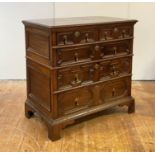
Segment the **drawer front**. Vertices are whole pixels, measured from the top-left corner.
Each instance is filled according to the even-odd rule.
[[[89,87],[85,87],[85,88],[73,90],[72,91],[68,91],[64,93],[58,94],[59,113],[60,114],[68,114],[82,109],[86,108],[92,104],[92,95],[91,88]]]
[[[58,70],[58,75],[57,79],[58,77],[57,83],[58,81],[58,89],[63,89],[67,88],[74,87],[81,85],[87,82],[90,82],[92,80],[91,77],[91,68],[93,68],[92,64],[88,64],[90,65],[83,65],[72,67],[62,69]]]
[[[97,63],[93,63],[85,65],[81,65],[67,68],[59,69],[57,72],[57,82],[58,90],[75,87],[81,85],[85,85],[83,84],[90,83],[100,81],[104,81],[104,80],[121,76],[126,75],[131,73],[131,58],[120,58],[118,59],[117,59],[109,61],[104,61]]]
[[[57,35],[57,45],[67,45],[74,44],[89,43],[93,42],[98,40],[98,31],[95,29],[86,28],[82,28],[80,29],[69,29],[65,31],[61,32],[58,32]]]
[[[56,52],[56,65],[59,66],[63,66],[76,63],[93,61],[94,60],[110,58],[111,57],[127,55],[132,54],[132,40],[128,40],[126,41],[122,41],[114,43],[98,44],[84,46],[67,48],[58,49],[54,52]]]
[[[81,62],[90,61],[91,59],[92,54],[93,50],[91,46],[80,46],[82,47],[68,48],[58,49],[56,52],[56,58],[57,66],[61,66],[69,64],[77,63]]]
[[[103,103],[104,101],[104,103],[107,102],[118,99],[124,97],[129,96],[130,94],[130,84],[131,84],[130,80],[131,82],[130,78],[120,78],[122,79],[107,82],[102,85],[100,91],[100,97]]]
[[[104,44],[106,43],[95,45],[93,46],[92,50],[91,59],[97,60],[98,59],[103,59],[110,58],[118,56],[123,56],[127,55],[132,54],[132,40],[126,40],[122,41],[109,43]]]
[[[100,56],[103,58],[106,58],[116,56],[121,56],[125,55],[132,54],[132,40],[127,40],[129,41],[122,41],[114,43],[108,43],[104,45],[104,44],[100,46],[100,54],[101,52]]]
[[[100,63],[100,69],[99,67],[100,73],[99,80],[101,80],[107,77],[108,78],[112,78],[125,75],[128,74],[132,73],[131,72],[131,68],[132,64],[131,66],[132,63],[131,58],[121,58],[117,59],[109,61],[105,61]]]
[[[131,37],[133,36],[133,26],[131,25],[104,25],[106,26],[102,26],[104,27],[100,29],[100,40],[108,40],[117,39],[121,39]]]

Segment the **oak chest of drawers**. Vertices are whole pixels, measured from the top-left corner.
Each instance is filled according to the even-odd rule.
[[[48,127],[48,134],[50,139],[55,140],[59,139],[62,128],[66,125],[81,117],[89,115],[117,105],[127,105],[129,114],[130,113],[134,112],[135,107],[134,100],[131,96],[132,57],[133,55],[133,36],[134,24],[138,21],[134,20],[129,20],[107,17],[85,17],[81,18],[55,19],[31,20],[33,21],[24,21],[26,38],[26,57],[27,79],[27,99],[25,103],[25,114],[27,118],[30,118],[34,112],[38,113],[45,121]]]

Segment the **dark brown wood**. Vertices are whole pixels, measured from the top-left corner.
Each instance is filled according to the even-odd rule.
[[[103,110],[118,105],[127,105],[129,114],[130,113],[134,112],[135,108],[134,100],[131,96],[131,84],[133,45],[133,27],[137,20],[128,20],[104,17],[84,17],[86,18],[59,19],[28,21],[22,21],[25,25],[26,39],[26,50],[27,72],[27,99],[25,105],[25,116],[29,118],[36,112],[44,119],[48,127],[48,137],[52,140],[58,140],[61,136],[61,131],[67,124],[71,124],[77,119]]]
[[[25,103],[25,115],[29,120],[34,114],[34,110],[31,108]]]
[[[135,111],[135,101],[133,100],[130,104],[129,102],[128,109],[128,113],[134,113]]]
[[[61,137],[61,127],[62,129],[61,125],[55,125],[53,126],[49,124],[47,125],[48,127],[48,138],[54,141],[60,139]]]

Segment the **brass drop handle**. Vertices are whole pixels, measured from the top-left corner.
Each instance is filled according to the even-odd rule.
[[[93,52],[90,56],[91,59],[94,59],[95,55],[94,57],[94,53]]]
[[[100,46],[97,45],[91,49],[92,51],[91,55],[90,56],[91,59],[94,59],[95,57],[95,53],[96,55],[95,50],[97,53],[100,49]]]
[[[57,64],[60,65],[61,65],[63,61],[62,58],[62,54],[60,50],[58,50],[58,59]]]
[[[87,32],[85,35],[85,41],[88,42],[88,38],[89,34]]]
[[[94,81],[98,81],[100,78],[100,65],[99,64],[95,64],[94,67],[93,80]]]
[[[94,47],[92,47],[91,50],[92,51],[90,57],[92,59],[96,58],[95,57],[95,51],[96,51],[98,47],[96,46]]]
[[[116,70],[116,68],[113,64],[112,67],[112,71],[115,76]]]
[[[67,43],[67,35],[64,35],[63,38],[64,45],[65,44]]]
[[[130,50],[128,49],[126,49],[127,54],[131,53],[130,52]]]
[[[104,47],[102,46],[101,48],[100,57],[103,58],[104,56]]]
[[[76,97],[74,101],[75,102],[75,106],[79,106],[79,97]]]
[[[62,80],[62,74],[58,74],[58,80]]]
[[[113,47],[114,53],[115,56],[117,53],[117,47]]]
[[[126,31],[124,30],[122,30],[122,37],[125,38],[125,35]]]
[[[75,74],[75,82],[78,83],[80,81],[79,78],[78,74]]]
[[[75,53],[74,56],[74,60],[77,61],[78,61],[78,53]]]
[[[79,79],[79,75],[77,74],[74,75],[74,79],[75,80],[71,81],[71,85],[74,86],[80,85],[82,81]]]
[[[119,72],[116,70],[116,66],[114,65],[112,65],[112,74],[116,76]]]
[[[90,68],[89,71],[89,79],[92,80],[94,72],[94,68]]]
[[[116,93],[116,91],[114,87],[112,90],[112,97],[114,97]]]
[[[109,33],[105,32],[104,33],[104,39],[107,40],[107,34]]]
[[[95,67],[94,67],[97,71],[99,68],[99,64],[95,64]]]

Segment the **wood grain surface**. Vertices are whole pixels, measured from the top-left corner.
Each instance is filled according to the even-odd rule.
[[[38,116],[34,116],[33,118],[28,120],[24,115],[24,104],[26,97],[26,85],[25,81],[0,81],[0,151],[63,151],[67,152],[74,151],[111,151],[115,152],[120,151],[155,151],[155,107],[154,103],[155,99],[155,82],[143,82],[139,81],[133,82],[132,96],[135,97],[136,105],[136,114],[127,114],[127,106],[119,107],[115,107],[111,109],[106,110],[98,115],[99,116],[87,120],[72,126],[67,127],[63,131],[63,138],[57,141],[53,142],[48,139],[47,133],[47,127],[44,123]]]

